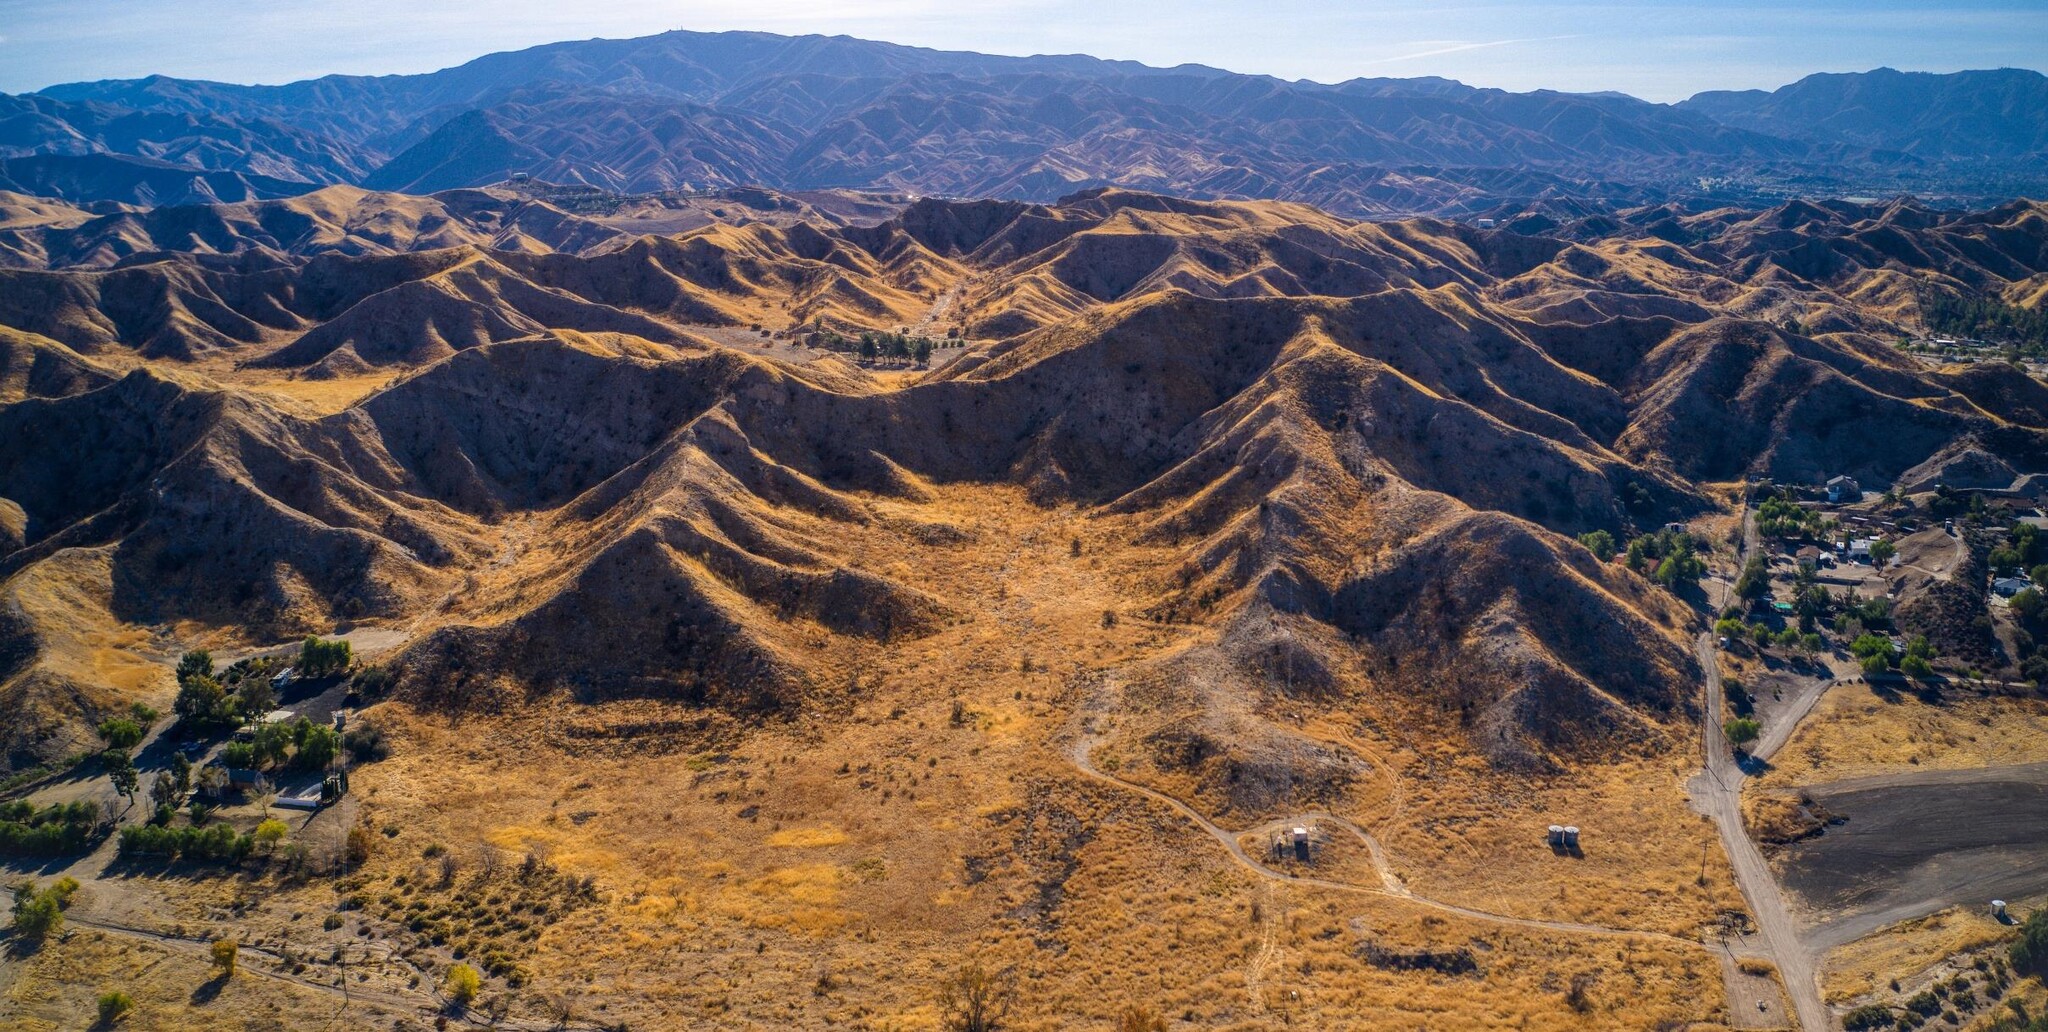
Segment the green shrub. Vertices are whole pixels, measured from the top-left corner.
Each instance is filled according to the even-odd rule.
[[[2011,965],[2018,971],[2035,974],[2048,974],[2048,908],[2035,909],[2022,924],[2018,938],[2009,949],[2008,956]]]
[[[15,886],[12,911],[13,927],[17,936],[30,943],[38,943],[60,931],[63,923],[63,912],[80,883],[68,876],[59,879],[47,888],[37,889],[32,881],[25,881]]]
[[[102,1024],[111,1024],[118,1021],[134,1010],[134,1002],[128,994],[118,989],[101,993],[97,998],[97,1009],[99,1020]]]

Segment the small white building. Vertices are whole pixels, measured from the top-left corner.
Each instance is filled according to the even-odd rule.
[[[1859,501],[1861,497],[1860,485],[1853,478],[1843,475],[1829,479],[1826,483],[1827,498],[1832,503],[1841,504]]]

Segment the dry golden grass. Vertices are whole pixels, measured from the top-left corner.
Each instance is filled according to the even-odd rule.
[[[399,375],[401,370],[395,368],[366,375],[318,379],[278,375],[252,376],[246,373],[239,377],[239,385],[256,392],[273,396],[294,404],[287,407],[308,410],[315,414],[326,415],[342,411],[386,386]]]
[[[1956,769],[2048,761],[2048,701],[2036,698],[1967,698],[1931,705],[1907,694],[1883,699],[1860,685],[1841,685],[1831,689],[1772,760],[1772,769],[1755,782],[1761,787],[1783,787],[1910,770]]]
[[[1063,755],[1077,697],[1073,675],[1138,662],[1205,636],[1200,626],[1158,626],[1129,615],[1149,567],[1173,556],[1123,545],[1116,523],[1036,508],[1011,489],[941,487],[927,504],[875,502],[885,517],[954,524],[969,543],[903,552],[888,574],[958,601],[977,615],[930,636],[844,657],[858,685],[844,711],[695,742],[673,734],[597,741],[563,734],[565,723],[591,719],[588,706],[545,699],[513,715],[448,717],[389,704],[379,711],[397,746],[391,759],[359,769],[354,785],[374,847],[359,892],[439,901],[437,846],[456,856],[456,892],[493,856],[502,871],[530,852],[575,878],[594,877],[600,902],[568,909],[529,940],[497,937],[532,977],[521,997],[567,1000],[581,1014],[654,1027],[932,1029],[932,986],[968,957],[1015,967],[1021,980],[1019,1030],[1105,1026],[1125,999],[1213,1028],[1262,1028],[1287,1020],[1325,1028],[1447,1027],[1624,1028],[1721,1016],[1721,966],[1710,952],[1664,941],[1541,933],[1443,914],[1393,898],[1262,882],[1184,818],[1131,792],[1083,777]],[[1537,793],[1457,759],[1451,747],[1427,757],[1394,753],[1408,784],[1405,813],[1387,827],[1397,866],[1416,891],[1502,912],[1688,933],[1734,902],[1716,846],[1708,848],[1709,885],[1695,885],[1708,834],[1683,812],[1680,760],[1584,771]],[[1553,807],[1589,829],[1587,860],[1557,859],[1526,827]],[[386,921],[377,926],[438,966],[477,928],[474,916],[437,947]],[[1394,955],[1467,951],[1477,970],[1465,975],[1403,969]],[[657,702],[609,703],[597,719],[692,720],[694,711]],[[1363,845],[1346,839],[1325,875],[1378,884]],[[331,888],[284,889],[268,906],[275,912],[331,906]],[[1360,783],[1356,819],[1371,825],[1389,799],[1384,785]],[[883,522],[850,530],[852,547],[901,550]],[[1575,982],[1585,988],[1579,1012],[1566,999]],[[1105,608],[1127,615],[1104,627]]]
[[[2013,930],[1991,919],[1985,907],[1952,907],[1918,919],[1899,923],[1829,953],[1821,974],[1823,994],[1831,1004],[1857,1000],[1886,988],[1895,979],[1908,995],[1920,988],[1930,970],[1957,955],[2011,939]]]
[[[1682,785],[1696,769],[1685,756],[1586,767],[1555,778],[1527,781],[1488,774],[1476,761],[1445,747],[1439,754],[1416,760],[1427,776],[1412,777],[1404,810],[1382,833],[1394,870],[1413,891],[1475,908],[1530,917],[1694,935],[1726,911],[1745,911],[1713,826],[1688,808]],[[1545,842],[1545,828],[1554,823],[1581,827],[1584,858],[1557,857]]]
[[[156,1032],[213,1032],[220,1029],[269,1028],[389,1027],[408,1012],[358,1001],[343,1014],[340,995],[258,974],[247,969],[228,980],[218,980],[202,945],[170,946],[76,927],[25,957],[6,962],[14,970],[0,977],[0,1024],[16,1032],[48,1032],[106,1027],[97,1024],[96,997],[105,990],[123,990],[135,1000],[135,1010],[115,1027]]]

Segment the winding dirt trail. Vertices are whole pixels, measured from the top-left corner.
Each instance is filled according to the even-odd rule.
[[[1068,750],[1068,759],[1082,774],[1169,807],[1207,833],[1240,865],[1266,880],[1329,890],[1385,896],[1467,918],[1514,927],[1589,936],[1647,939],[1708,951],[1708,944],[1660,932],[1511,916],[1470,908],[1417,895],[1403,887],[1385,866],[1383,850],[1375,838],[1353,822],[1324,813],[1293,814],[1279,819],[1282,824],[1318,820],[1335,824],[1358,836],[1371,852],[1383,878],[1380,886],[1291,874],[1272,869],[1251,856],[1240,844],[1239,835],[1219,826],[1177,798],[1095,768],[1089,756],[1099,736],[1085,732],[1077,736]]]

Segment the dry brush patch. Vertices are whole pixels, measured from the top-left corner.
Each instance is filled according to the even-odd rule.
[[[1757,780],[1762,787],[1781,787],[1916,770],[1957,769],[2048,761],[2048,699],[2025,696],[1985,697],[1958,694],[1932,703],[1914,695],[1888,692],[1881,695],[1862,685],[1844,684],[1833,687],[1772,760],[1772,769]]]

